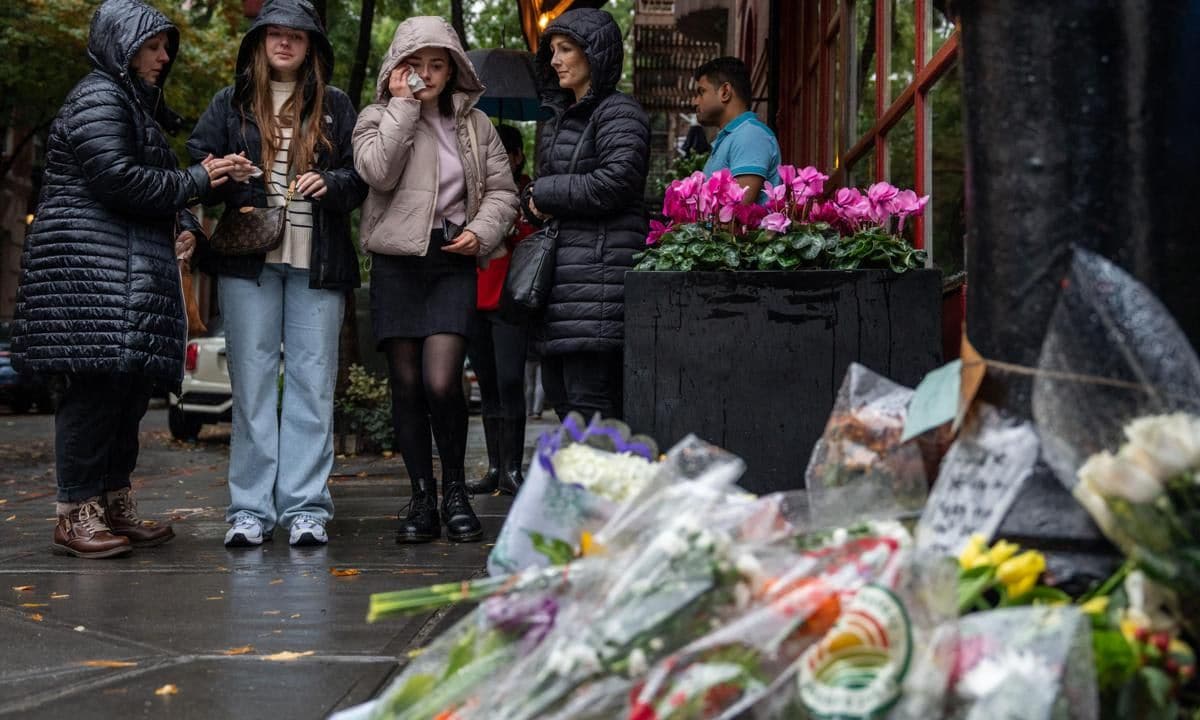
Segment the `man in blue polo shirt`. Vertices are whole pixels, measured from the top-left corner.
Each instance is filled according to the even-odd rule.
[[[747,204],[761,199],[764,181],[779,185],[780,149],[774,133],[749,110],[752,94],[749,72],[741,60],[734,57],[720,57],[706,63],[696,70],[694,104],[698,121],[703,125],[720,127],[703,173],[709,176],[727,167],[741,186],[748,188],[743,200]]]

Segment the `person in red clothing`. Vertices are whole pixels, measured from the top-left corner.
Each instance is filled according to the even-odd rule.
[[[515,495],[523,480],[522,468],[526,417],[524,386],[529,327],[500,316],[500,295],[511,258],[507,255],[489,262],[488,268],[477,270],[477,314],[474,333],[469,341],[467,353],[480,387],[483,422],[489,462],[488,470],[480,479],[467,481],[468,489],[476,494],[497,492]],[[531,180],[522,173],[525,162],[522,134],[512,125],[498,125],[497,131],[507,153],[518,190],[522,190]],[[516,244],[533,232],[534,227],[519,217],[505,241],[510,252]]]

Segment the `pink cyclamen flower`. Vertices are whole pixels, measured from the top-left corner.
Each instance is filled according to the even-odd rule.
[[[766,200],[765,207],[773,212],[782,212],[786,209],[788,188],[787,184],[773,185],[769,181],[764,183],[764,192],[766,196]]]
[[[810,199],[821,195],[824,190],[824,183],[828,180],[828,176],[822,173],[811,165],[800,170],[795,178],[791,183],[792,191],[798,202],[804,202]]]
[[[837,208],[833,201],[823,203],[819,202],[814,203],[809,212],[808,219],[811,222],[824,222],[834,226],[839,222],[840,218]]]
[[[871,221],[879,225],[885,225],[892,215],[891,204],[899,192],[897,188],[886,182],[879,182],[871,185],[868,189],[866,196],[869,204],[868,216]]]
[[[664,224],[656,220],[651,220],[650,225],[650,231],[646,240],[646,245],[653,245],[657,244],[663,235],[669,232],[673,229],[671,223]]]
[[[777,233],[785,233],[790,226],[791,221],[787,216],[781,213],[770,213],[764,217],[759,228]]]
[[[841,188],[836,193],[831,202],[837,213],[840,220],[849,228],[856,227],[870,217],[870,201],[856,188]]]
[[[756,203],[749,204],[740,204],[734,207],[734,218],[738,223],[747,228],[757,228],[763,219],[768,213],[768,208]]]
[[[898,232],[902,233],[906,217],[922,213],[929,200],[929,195],[918,197],[913,190],[900,190],[889,204],[889,211],[899,218]]]

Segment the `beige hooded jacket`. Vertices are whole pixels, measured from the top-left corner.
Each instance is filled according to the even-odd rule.
[[[419,100],[391,97],[387,87],[391,70],[424,46],[445,48],[458,69],[454,99],[455,119],[466,188],[467,226],[480,240],[479,258],[502,256],[506,251],[502,242],[519,209],[517,193],[506,152],[489,118],[473,106],[485,90],[450,24],[440,17],[413,17],[399,24],[378,75],[376,101],[361,111],[353,133],[354,165],[370,190],[363,207],[360,241],[364,251],[395,255],[423,255],[427,252],[435,211],[439,179],[437,140],[433,129],[421,120]]]

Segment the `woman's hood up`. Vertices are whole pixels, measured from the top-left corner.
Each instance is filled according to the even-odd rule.
[[[591,88],[588,94],[602,97],[615,91],[621,77],[624,56],[622,35],[619,26],[610,14],[602,10],[587,8],[580,8],[565,12],[549,24],[542,34],[536,58],[539,85],[544,97],[547,93],[553,96],[560,93],[557,76],[550,64],[552,57],[550,42],[553,35],[564,35],[581,47],[588,61],[591,74]]]
[[[147,40],[161,32],[167,32],[169,60],[158,77],[157,85],[162,88],[179,51],[179,31],[164,14],[139,0],[107,0],[96,11],[91,21],[87,50],[89,58],[93,66],[116,78],[125,79],[133,75],[130,65],[135,54]]]
[[[377,83],[375,101],[384,102],[391,95],[388,91],[389,77],[393,69],[406,58],[422,48],[431,47],[445,48],[458,69],[456,91],[465,95],[467,102],[459,106],[466,108],[472,107],[485,90],[472,63],[463,49],[458,36],[449,22],[442,18],[431,16],[421,16],[407,19],[399,25],[380,67]]]
[[[310,48],[322,56],[325,72],[323,80],[327,84],[331,81],[334,65],[334,53],[317,11],[308,0],[267,0],[241,41],[236,64],[236,96],[244,101],[249,98],[251,92],[249,71],[255,52],[267,27],[271,25],[306,31],[309,36]]]

